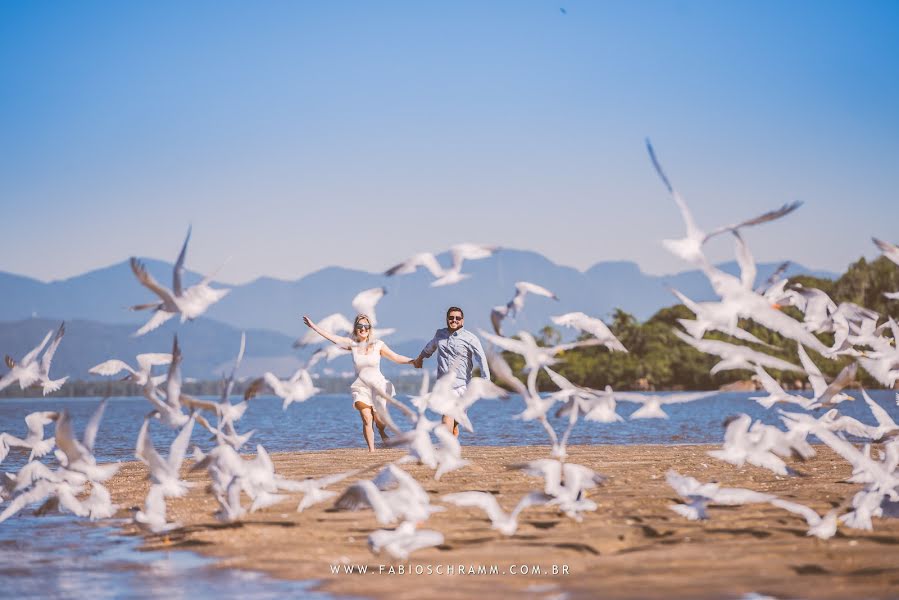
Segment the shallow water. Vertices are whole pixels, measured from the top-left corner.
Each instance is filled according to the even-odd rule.
[[[780,425],[778,410],[803,412],[795,405],[779,405],[769,411],[750,399],[754,392],[720,393],[707,399],[664,407],[669,419],[627,419],[639,406],[621,401],[616,411],[624,418],[624,422],[609,424],[578,422],[571,436],[570,444],[657,444],[718,443],[723,440],[723,422],[727,417],[743,413],[770,424]],[[270,452],[321,450],[343,447],[364,447],[360,419],[348,394],[319,395],[301,404],[293,404],[283,412],[280,400],[271,396],[255,399],[238,425],[241,432],[256,430],[246,450],[252,452],[258,442]],[[522,421],[512,418],[523,410],[522,398],[514,396],[508,400],[482,400],[468,411],[475,430],[472,434],[463,430],[460,440],[467,445],[527,445],[548,443],[546,433],[538,423]],[[95,451],[100,460],[133,460],[135,440],[144,416],[151,408],[144,398],[110,398],[98,433]],[[24,416],[36,410],[68,410],[79,435],[99,402],[97,398],[50,398],[46,399],[0,400],[0,430],[19,436],[25,436]],[[841,413],[871,424],[877,423],[857,391],[850,393],[858,400],[837,405]],[[899,414],[895,392],[875,389],[868,394],[898,422]],[[176,432],[155,423],[151,427],[151,434],[157,446],[170,443]],[[197,425],[191,442],[207,450],[213,445],[208,434]],[[7,469],[23,464],[24,456],[11,454],[0,468]],[[551,417],[551,421],[560,433],[566,425],[565,418]],[[403,415],[393,409],[394,419],[400,427],[409,427]],[[46,429],[52,435],[53,425]]]
[[[26,599],[89,598],[93,600],[114,599],[167,599],[189,598],[193,600],[238,596],[261,600],[289,598],[327,599],[333,596],[308,590],[315,582],[278,581],[256,572],[215,569],[211,560],[189,552],[147,552],[138,550],[141,538],[121,535],[114,526],[98,526],[64,515],[34,517],[24,512],[0,525],[0,597]]]
[[[94,526],[66,515],[35,517],[27,510],[0,525],[0,596],[22,598],[188,598],[199,600],[238,595],[249,598],[330,598],[325,594],[309,591],[310,582],[281,582],[257,573],[214,569],[211,561],[189,552],[139,552],[139,538],[121,536],[113,526]],[[638,405],[620,402],[617,412],[626,420],[612,424],[579,422],[571,434],[570,444],[664,444],[721,443],[724,419],[742,412],[770,424],[780,424],[777,409],[767,410],[748,398],[754,393],[722,393],[704,400],[665,407],[669,419],[628,420]],[[266,397],[255,400],[239,424],[240,431],[257,430],[246,451],[254,452],[256,442],[263,444],[270,453],[363,446],[359,419],[348,394],[318,396],[282,411],[279,398]],[[523,409],[521,398],[514,397],[506,401],[486,400],[475,404],[468,412],[476,431],[461,433],[463,445],[524,445],[549,443],[541,425],[511,418]],[[110,398],[94,447],[100,461],[133,461],[135,438],[150,405],[143,398]],[[25,436],[24,416],[36,410],[69,410],[79,436],[100,399],[83,398],[0,400],[0,431]],[[853,392],[858,401],[839,404],[840,412],[870,424],[876,423],[866,404]],[[871,397],[899,422],[895,392],[871,391]],[[150,430],[157,448],[169,443],[176,432],[154,423]],[[4,471],[16,471],[28,456],[12,452],[0,467]],[[207,449],[214,445],[207,434],[197,426],[191,442]],[[566,425],[564,419],[551,418],[560,434]],[[393,413],[400,427],[408,426],[401,414]],[[800,412],[798,407],[782,406],[784,410]],[[47,435],[52,435],[53,425],[47,427]]]

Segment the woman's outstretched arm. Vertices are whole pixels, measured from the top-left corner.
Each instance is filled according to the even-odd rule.
[[[381,356],[387,358],[392,361],[399,364],[413,364],[414,359],[397,353],[390,349],[386,344],[382,344],[381,350],[380,352]]]
[[[350,338],[333,334],[319,327],[305,314],[303,317],[303,322],[314,331],[326,339],[337,345],[348,349],[352,346],[353,342]]]

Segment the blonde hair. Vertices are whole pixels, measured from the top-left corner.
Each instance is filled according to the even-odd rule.
[[[358,324],[363,320],[367,322],[370,327],[368,337],[366,343],[370,344],[374,342],[374,331],[371,327],[371,319],[367,315],[359,313],[355,318],[353,325],[352,338],[354,342],[360,342],[362,341],[358,338],[357,329]]]

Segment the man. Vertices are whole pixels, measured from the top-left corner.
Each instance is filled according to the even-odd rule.
[[[461,308],[453,306],[448,309],[446,315],[447,327],[437,330],[433,338],[413,361],[415,368],[422,368],[423,361],[437,351],[437,374],[439,378],[450,372],[454,375],[453,391],[461,397],[465,392],[468,384],[471,380],[474,363],[477,362],[483,378],[490,380],[490,374],[486,356],[479,340],[475,335],[464,329],[464,314]],[[453,418],[443,415],[443,422],[456,437],[459,433],[458,424]]]

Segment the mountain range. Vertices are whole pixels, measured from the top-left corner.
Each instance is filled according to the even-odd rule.
[[[351,299],[360,291],[377,286],[387,287],[387,294],[376,307],[379,326],[397,328],[386,341],[398,351],[413,355],[443,322],[446,307],[454,305],[464,308],[468,329],[489,328],[489,309],[512,299],[515,282],[525,280],[547,287],[558,295],[559,301],[536,296],[528,297],[519,318],[504,323],[504,334],[511,335],[522,329],[534,331],[549,323],[549,316],[577,310],[606,319],[618,307],[642,320],[676,301],[667,289],[672,286],[698,302],[715,298],[704,274],[695,270],[660,276],[643,273],[637,264],[628,261],[600,262],[583,271],[554,263],[536,252],[505,249],[487,259],[465,262],[463,270],[471,276],[456,285],[432,288],[430,275],[422,270],[410,275],[392,277],[342,267],[328,267],[290,282],[264,276],[241,285],[232,286],[229,294],[193,323],[178,324],[175,318],[157,331],[140,338],[129,337],[151,314],[126,310],[128,306],[153,301],[152,294],[138,283],[126,261],[60,281],[46,282],[0,271],[0,340],[0,352],[19,357],[39,342],[44,333],[65,319],[68,333],[55,359],[60,373],[83,376],[89,367],[111,357],[132,360],[135,353],[170,350],[172,332],[178,332],[184,351],[184,373],[192,377],[209,378],[228,365],[237,351],[240,329],[248,332],[246,371],[251,375],[270,368],[284,375],[299,364],[298,354],[291,349],[291,341],[306,331],[300,317],[306,313],[316,320],[337,311],[352,319]],[[170,285],[172,265],[164,261],[145,260],[148,270],[164,285]],[[786,275],[804,274],[833,279],[839,274],[791,264]],[[763,281],[777,268],[777,263],[758,264],[759,281]],[[341,372],[353,368],[346,358],[327,366]],[[733,262],[717,265],[726,272],[738,273],[738,266]],[[199,280],[201,275],[188,271],[184,276],[188,285]],[[441,264],[450,264],[447,254],[437,256]]]

